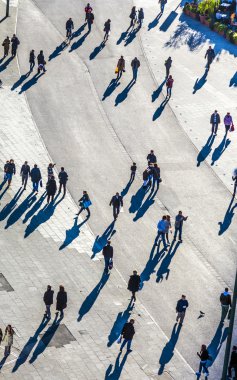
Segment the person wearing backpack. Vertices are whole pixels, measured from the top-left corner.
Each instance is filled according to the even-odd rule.
[[[228,314],[229,309],[231,306],[231,296],[228,288],[225,288],[225,290],[222,294],[221,292],[220,299],[221,307],[222,311],[221,316],[221,322],[223,323],[225,319]]]
[[[198,351],[197,354],[200,359],[199,370],[196,374],[198,378],[199,379],[201,375],[202,369],[205,375],[205,380],[207,380],[209,375],[209,372],[207,366],[207,360],[210,358],[209,355],[206,345],[203,344],[201,347],[200,354]]]
[[[169,76],[166,82],[167,92],[167,96],[165,97],[170,98],[171,96],[172,90],[174,79],[173,81],[172,75],[169,75]]]

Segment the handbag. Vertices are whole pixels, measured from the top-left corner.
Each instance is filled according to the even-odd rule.
[[[118,74],[119,70],[118,67],[116,67],[115,72],[115,74]]]
[[[88,201],[83,202],[83,207],[86,208],[87,208],[92,205],[92,203],[89,199]]]
[[[232,124],[230,128],[230,132],[233,132],[235,129],[234,124]]]

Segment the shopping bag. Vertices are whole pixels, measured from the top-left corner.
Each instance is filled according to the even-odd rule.
[[[87,208],[91,206],[92,204],[93,203],[89,200],[84,202],[83,203],[84,208]]]
[[[120,208],[120,213],[123,213],[124,211],[123,207]]]
[[[230,132],[233,132],[235,129],[234,124],[232,124],[230,128]]]
[[[118,74],[119,70],[118,67],[116,67],[115,72],[115,74]]]

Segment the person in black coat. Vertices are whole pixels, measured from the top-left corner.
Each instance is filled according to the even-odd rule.
[[[44,294],[44,295],[43,299],[46,307],[45,316],[46,318],[50,319],[51,317],[51,313],[50,308],[53,303],[53,299],[54,291],[52,290],[50,285],[47,286],[47,290]]]
[[[157,159],[155,155],[153,150],[151,150],[149,154],[147,156],[148,166],[151,162],[153,164],[157,162]]]
[[[129,289],[132,293],[131,301],[135,300],[134,301],[135,303],[136,299],[136,293],[139,289],[141,280],[139,274],[138,276],[137,271],[134,270],[133,273],[133,275],[131,275],[128,283],[128,291]]]
[[[220,116],[216,109],[213,114],[211,115],[210,122],[211,126],[212,124],[212,129],[211,133],[215,135],[217,135],[218,126],[220,122]]]
[[[172,60],[170,56],[165,62],[166,74],[166,78],[168,78],[170,73],[170,69],[172,65]]]
[[[47,195],[47,203],[49,203],[50,201],[50,197],[51,199],[51,203],[52,201],[53,203],[54,198],[57,188],[57,186],[54,176],[52,176],[47,183],[46,187]]]
[[[156,183],[157,186],[157,190],[159,187],[159,183],[161,182],[160,175],[160,169],[156,163],[155,162],[153,169],[152,167],[153,183],[153,190],[155,186]]]
[[[13,159],[10,159],[10,160],[6,165],[5,167],[6,179],[8,182],[8,188],[11,184],[12,178],[12,176],[16,174],[16,169],[15,164]]]
[[[232,379],[232,369],[234,369],[234,375],[236,379],[237,377],[237,346],[233,346],[231,356],[230,363],[229,361],[228,374],[229,378]]]
[[[57,295],[57,299],[56,308],[57,312],[60,311],[60,317],[63,317],[64,312],[63,311],[67,306],[67,294],[62,285],[59,286],[59,291]]]
[[[91,30],[91,27],[94,21],[94,14],[91,12],[87,14],[87,19],[88,31],[90,34]]]
[[[112,197],[112,198],[109,205],[111,206],[112,204],[113,208],[113,214],[114,220],[116,220],[118,216],[120,211],[120,207],[123,207],[123,200],[121,194],[120,196],[118,192]]]
[[[34,50],[31,50],[30,52],[29,59],[30,67],[30,71],[32,71],[35,65],[35,55]]]
[[[123,337],[123,341],[120,347],[120,352],[122,352],[122,350],[127,343],[127,351],[129,352],[133,351],[131,349],[131,345],[133,337],[135,333],[134,324],[135,323],[134,319],[131,319],[129,322],[125,323],[122,330],[121,335]]]
[[[64,197],[66,193],[66,184],[68,180],[68,174],[65,172],[64,167],[61,167],[61,170],[58,176],[59,180],[59,191],[57,192],[61,193],[62,186],[63,188],[63,192],[64,190],[63,197]]]
[[[113,258],[113,247],[111,245],[111,241],[108,240],[107,243],[108,244],[103,247],[103,253],[105,265],[104,272],[107,273],[109,272],[109,266],[110,262]]]
[[[79,211],[76,215],[78,215],[84,210],[88,211],[87,212],[87,218],[91,217],[90,216],[90,212],[89,207],[91,204],[91,202],[88,193],[87,195],[87,191],[83,191],[83,196],[78,200],[80,207],[81,207]]]
[[[201,347],[200,354],[198,351],[197,354],[200,359],[199,371],[195,373],[197,375],[199,379],[200,375],[201,377],[202,369],[205,375],[205,379],[207,380],[208,376],[209,376],[209,372],[207,366],[207,361],[209,358],[209,354],[206,345],[202,345]]]
[[[13,36],[11,40],[12,46],[12,57],[15,57],[16,55],[17,50],[18,46],[20,43],[19,39],[17,38],[15,34],[13,34]]]
[[[206,52],[205,57],[206,59],[207,57],[207,69],[209,70],[211,64],[215,57],[215,54],[214,50],[210,45]]]
[[[33,186],[33,192],[34,192],[38,193],[38,189],[39,183],[41,180],[42,179],[40,170],[37,166],[37,164],[35,164],[33,169],[31,170],[30,174]]]
[[[41,50],[37,57],[38,67],[38,74],[40,74],[40,72],[42,69],[44,73],[46,71],[45,66],[46,62],[44,57],[43,50]]]
[[[137,168],[136,164],[134,161],[133,164],[130,168],[131,171],[130,182],[133,182],[134,180]]]
[[[26,190],[26,187],[29,175],[30,175],[30,166],[29,166],[27,161],[24,161],[26,162],[22,165],[21,169],[20,174],[22,177],[22,186],[24,186],[24,190]]]

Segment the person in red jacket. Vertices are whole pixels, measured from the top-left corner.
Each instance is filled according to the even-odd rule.
[[[92,11],[93,10],[89,3],[88,3],[86,7],[85,8],[85,21],[87,21],[88,17],[88,16]]]
[[[170,98],[171,96],[172,89],[174,80],[173,81],[172,75],[169,75],[169,76],[166,82],[167,90],[167,98]]]

